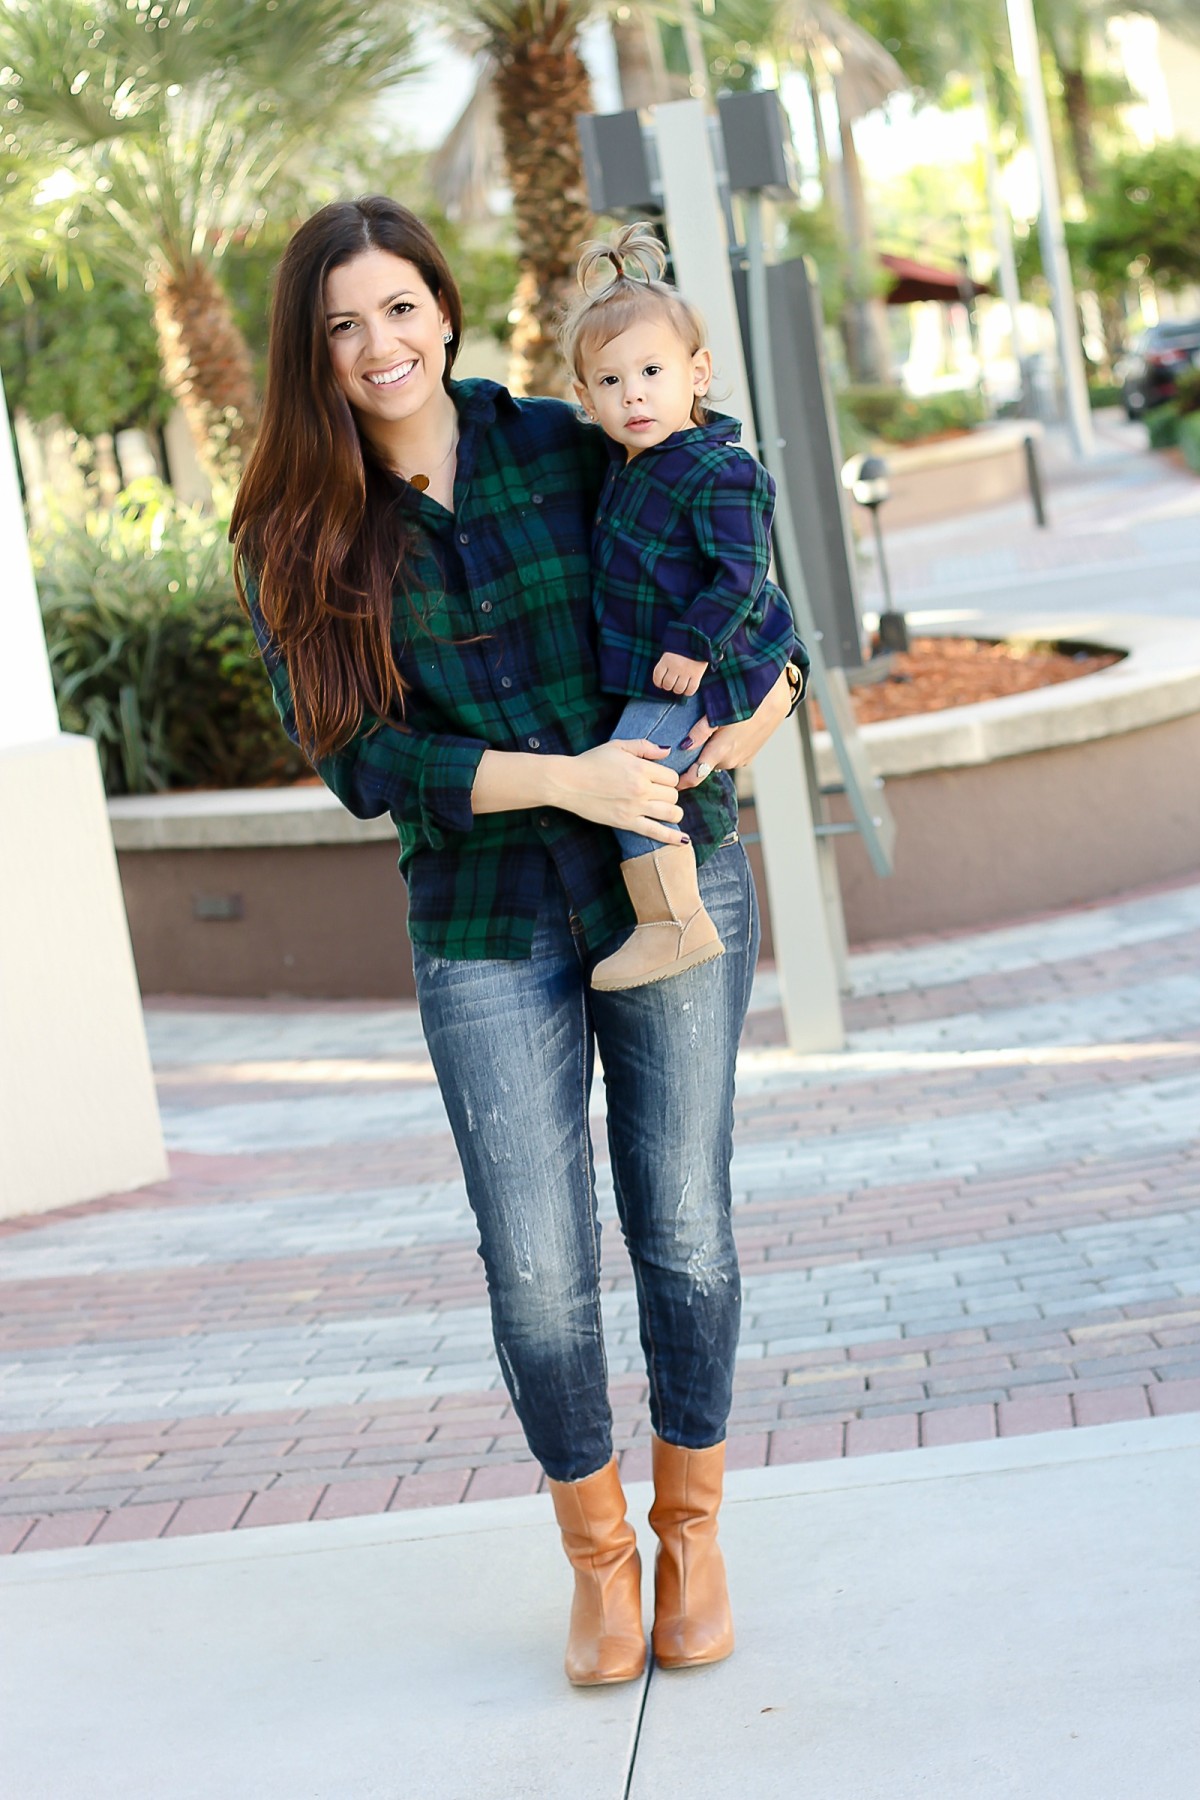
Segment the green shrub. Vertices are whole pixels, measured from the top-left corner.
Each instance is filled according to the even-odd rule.
[[[1150,449],[1160,449],[1172,447],[1178,442],[1179,414],[1176,405],[1171,401],[1150,411],[1144,415],[1149,437]]]
[[[914,443],[946,432],[970,429],[984,419],[984,407],[978,392],[959,390],[917,397],[897,388],[860,386],[845,389],[838,397],[840,406],[849,419],[867,434],[897,444]]]
[[[62,520],[34,538],[33,549],[45,629],[62,727],[96,740],[108,794],[155,792],[175,787],[235,787],[285,781],[307,772],[307,764],[282,733],[250,627],[236,602],[225,521],[184,508],[157,481],[139,481],[124,491],[113,511],[92,513],[83,523]]]
[[[1200,475],[1200,409],[1188,413],[1179,421],[1178,434],[1178,442],[1188,467]]]
[[[1181,419],[1188,415],[1200,412],[1200,368],[1192,368],[1183,373],[1176,382],[1173,404],[1177,413]]]
[[[1090,383],[1088,387],[1090,406],[1095,409],[1123,404],[1123,388],[1118,384],[1097,381]]]

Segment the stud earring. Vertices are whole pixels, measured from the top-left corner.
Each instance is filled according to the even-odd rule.
[[[453,331],[448,331],[443,334],[443,341],[445,345],[449,345],[453,339]]]

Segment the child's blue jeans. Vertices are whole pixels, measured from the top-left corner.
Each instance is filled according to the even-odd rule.
[[[692,696],[630,699],[613,734],[614,739],[645,739],[671,750],[663,765],[681,774],[701,755],[700,747],[684,750],[680,747],[690,730],[704,715],[704,702],[698,693]],[[623,861],[639,857],[663,848],[661,841],[625,830],[615,830]]]

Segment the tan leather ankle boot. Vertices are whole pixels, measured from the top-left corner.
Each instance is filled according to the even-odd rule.
[[[599,1685],[634,1680],[644,1672],[646,1650],[641,1598],[641,1565],[634,1531],[627,1518],[625,1500],[615,1459],[602,1470],[578,1482],[548,1482],[566,1554],[575,1572],[575,1589],[565,1661],[566,1676],[574,1685]]]
[[[725,948],[700,898],[694,851],[689,844],[667,845],[651,853],[621,862],[621,871],[638,920],[634,933],[614,954],[597,963],[590,985],[598,991],[615,991],[658,982],[722,955]]]
[[[717,1517],[722,1497],[725,1443],[696,1451],[672,1445],[655,1436],[652,1440],[652,1464],[655,1494],[649,1521],[659,1540],[655,1572],[655,1615],[652,1640],[656,1662],[666,1669],[717,1662],[732,1654],[734,1638],[723,1557],[717,1542]]]

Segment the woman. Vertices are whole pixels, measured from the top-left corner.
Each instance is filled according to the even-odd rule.
[[[566,1659],[568,1677],[581,1686],[636,1678],[645,1663],[638,1555],[613,1456],[599,1296],[599,1244],[587,1110],[595,1047],[603,1057],[617,1205],[634,1272],[650,1386],[657,1537],[654,1654],[667,1667],[715,1661],[732,1650],[733,1635],[716,1526],[741,1298],[728,1189],[735,1054],[757,950],[757,918],[727,770],[748,760],[789,708],[784,678],[751,720],[708,737],[703,785],[658,766],[665,750],[647,742],[605,743],[620,706],[598,689],[591,637],[589,539],[605,458],[603,439],[557,400],[515,400],[493,382],[450,382],[463,321],[455,280],[429,231],[402,206],[374,198],[326,207],[297,231],[281,261],[273,304],[265,417],[233,514],[237,567],[285,724],[336,794],[359,817],[391,812],[400,840],[420,1012],[479,1228],[499,1364],[532,1451],[544,1468],[576,1582]],[[591,994],[588,973],[632,924],[610,828],[696,846],[703,896],[728,953],[662,987]]]

